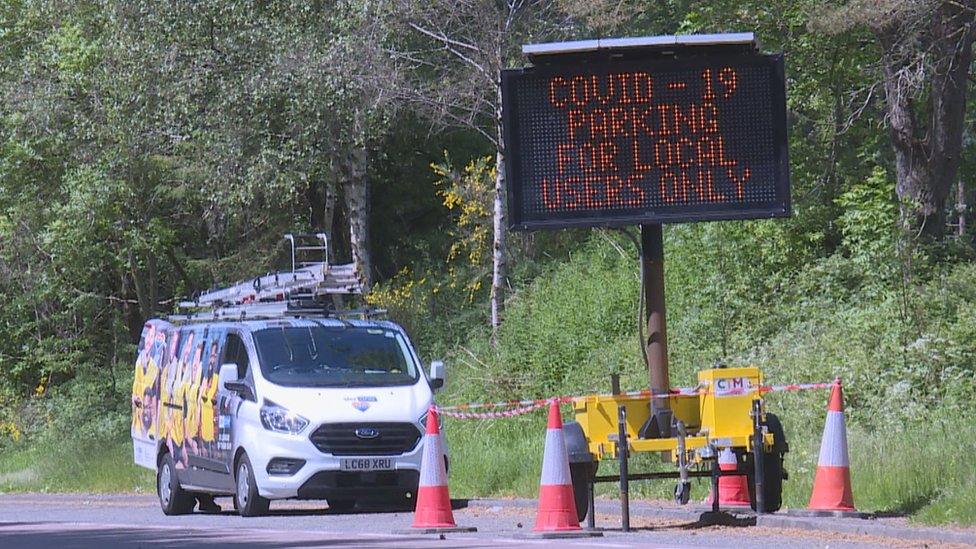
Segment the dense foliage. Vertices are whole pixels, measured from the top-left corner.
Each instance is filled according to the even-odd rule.
[[[497,146],[493,110],[477,102],[496,98],[459,58],[416,29],[430,23],[478,38],[486,60],[518,65],[517,44],[542,39],[754,30],[766,50],[786,53],[793,216],[786,220],[681,225],[666,228],[666,266],[672,381],[687,385],[697,369],[716,363],[758,363],[774,382],[844,378],[854,424],[865,433],[973,413],[976,390],[976,279],[972,230],[965,224],[975,165],[971,104],[962,102],[957,194],[943,199],[938,213],[911,198],[927,181],[921,174],[907,193],[901,168],[906,152],[891,141],[892,98],[884,93],[890,74],[913,83],[899,112],[943,130],[934,103],[943,55],[952,55],[933,33],[944,2],[839,2],[831,0],[612,2],[532,1],[531,24],[514,24],[502,40],[485,28],[443,20],[420,3],[347,0],[332,2],[174,2],[98,0],[0,0],[0,448],[74,433],[79,441],[124,439],[134,344],[145,318],[168,313],[178,297],[274,268],[284,257],[281,233],[324,229],[340,254],[368,260],[372,303],[385,307],[415,335],[426,358],[448,357],[452,368],[447,400],[538,396],[606,388],[608,373],[621,372],[628,387],[642,387],[646,378],[637,334],[639,290],[634,232],[601,230],[508,235],[507,309],[496,335],[488,328]],[[822,395],[785,396],[780,400],[790,428],[809,435],[820,422]],[[504,3],[469,0],[463,12],[496,14]],[[907,37],[894,45],[885,39],[893,25]],[[503,478],[486,488],[507,491]],[[937,230],[917,220],[940,219]]]

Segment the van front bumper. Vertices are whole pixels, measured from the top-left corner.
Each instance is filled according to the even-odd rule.
[[[387,456],[335,456],[322,452],[309,441],[308,434],[292,435],[256,431],[245,438],[257,443],[243,445],[251,461],[259,494],[263,497],[271,499],[303,499],[354,498],[374,495],[382,497],[399,497],[409,492],[415,494],[417,489],[424,444],[423,437],[411,451],[399,455]],[[360,457],[387,457],[393,461],[393,469],[380,471],[341,471],[341,459]],[[304,460],[304,464],[293,475],[269,474],[268,463],[277,458]]]
[[[326,499],[338,497],[356,498],[369,497],[403,498],[409,493],[415,497],[419,482],[419,471],[411,470],[360,472],[340,471],[320,471],[308,479],[298,490],[297,499]]]

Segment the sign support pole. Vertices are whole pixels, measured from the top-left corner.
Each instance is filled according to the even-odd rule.
[[[667,393],[670,387],[668,363],[665,294],[663,224],[641,224],[641,256],[646,313],[646,333],[645,350],[649,372],[650,390],[655,394]],[[670,436],[671,413],[668,398],[656,398],[651,400],[651,416],[640,432],[641,438],[658,438]]]

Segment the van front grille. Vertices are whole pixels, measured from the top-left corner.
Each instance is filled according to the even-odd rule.
[[[322,452],[338,456],[399,455],[413,450],[417,445],[421,437],[420,431],[411,423],[328,423],[322,425],[310,435],[311,442]]]

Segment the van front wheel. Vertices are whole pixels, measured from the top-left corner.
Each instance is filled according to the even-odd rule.
[[[236,466],[236,490],[234,499],[236,507],[241,516],[248,517],[266,515],[269,509],[270,501],[259,495],[252,466],[246,454],[242,454]]]

